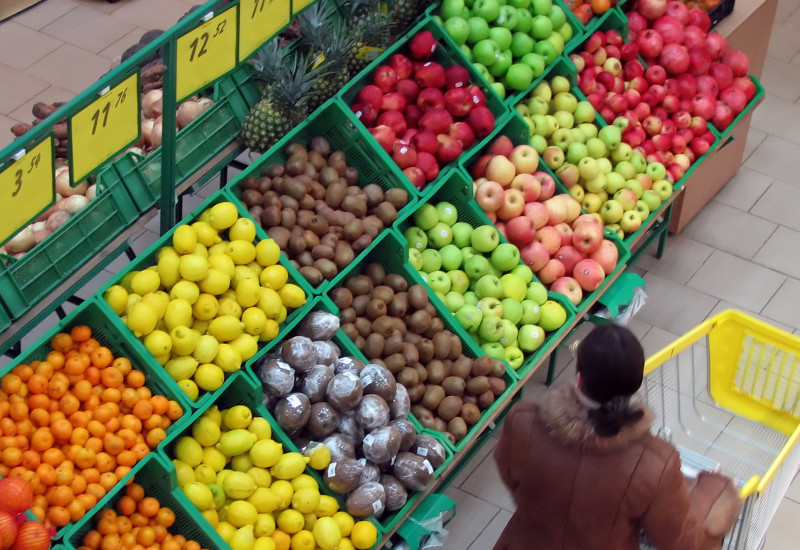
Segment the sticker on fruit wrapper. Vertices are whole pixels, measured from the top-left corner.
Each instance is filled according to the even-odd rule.
[[[311,70],[315,69],[321,65],[325,60],[326,58],[324,54],[325,53],[320,52],[314,59],[312,63]]]
[[[371,434],[369,434],[364,437],[363,442],[363,443],[367,445],[371,445],[375,440],[375,436]]]
[[[365,466],[367,464],[367,460],[366,458],[362,458],[358,460],[359,464],[362,464],[360,465]],[[366,439],[365,440],[366,442]]]
[[[383,48],[368,46],[364,46],[359,49],[355,56],[356,59],[366,60],[371,61],[375,59],[382,54],[386,50]]]
[[[371,375],[366,375],[362,380],[362,384],[364,387],[369,386],[373,381],[373,377],[372,379]]]
[[[387,15],[389,10],[388,8],[388,4],[385,2],[380,2],[379,8],[380,12],[384,15]]]
[[[431,464],[426,458],[423,462],[424,465],[431,475],[432,474],[434,473],[434,469]]]
[[[336,464],[335,462],[331,462],[328,467],[326,472],[329,477],[333,477],[335,476],[336,468]]]
[[[372,502],[372,505],[373,513],[377,515],[383,508],[383,506],[379,500]]]
[[[302,404],[298,396],[293,394],[286,398],[288,403],[293,407],[298,407],[302,406]]]
[[[418,447],[415,452],[416,452],[417,455],[422,457],[426,457],[428,453],[428,449],[427,449],[423,447]]]

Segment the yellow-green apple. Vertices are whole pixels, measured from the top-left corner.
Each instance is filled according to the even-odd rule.
[[[519,328],[517,338],[519,348],[524,352],[532,352],[538,349],[544,343],[545,335],[545,331],[540,326],[533,324],[526,324]]]
[[[536,201],[541,194],[541,184],[538,179],[534,177],[532,173],[518,173],[511,182],[511,189],[519,189],[523,194],[524,202],[529,202]]]
[[[524,196],[521,190],[512,188],[508,188],[504,190],[503,203],[500,209],[496,211],[498,218],[502,220],[509,220],[521,215],[523,211],[525,204]]]
[[[506,234],[509,241],[518,247],[523,247],[534,240],[535,227],[532,220],[525,216],[519,216],[510,220],[506,224]]]
[[[598,249],[603,239],[604,234],[603,229],[596,224],[586,224],[579,224],[574,230],[572,236],[572,245],[581,253],[587,255]]]
[[[489,179],[497,182],[504,187],[509,186],[513,180],[516,174],[516,170],[514,165],[507,157],[500,155],[495,155],[489,162],[486,168],[486,177]]]
[[[565,160],[565,156],[563,150],[560,148],[552,145],[547,147],[542,155],[542,159],[551,170],[555,170],[563,164]]]
[[[577,263],[573,270],[573,276],[578,282],[583,290],[588,292],[592,292],[597,289],[601,285],[605,278],[605,272],[601,266],[597,261],[590,258],[585,258]]]
[[[517,342],[517,338],[518,330],[515,324],[510,321],[506,319],[502,319],[503,325],[503,335],[499,341],[504,347],[512,346],[516,346]]]
[[[503,289],[503,297],[512,299],[513,300],[522,301],[525,297],[527,290],[527,286],[521,276],[511,273],[507,273],[500,278]]]
[[[639,214],[642,220],[647,220],[650,214],[650,210],[646,202],[640,199],[636,203],[635,209]]]
[[[444,303],[447,308],[451,313],[455,313],[462,307],[467,304],[463,294],[452,290],[445,295]]]
[[[526,300],[532,300],[536,303],[540,305],[544,303],[547,299],[547,289],[541,281],[533,281],[528,284],[528,289],[526,295]]]
[[[454,315],[457,321],[463,328],[469,332],[477,332],[483,318],[483,313],[479,310],[477,306],[467,304],[458,309]]]
[[[515,345],[509,345],[504,347],[504,354],[503,358],[512,369],[516,370],[520,368],[524,362],[525,357],[522,351],[515,342]],[[522,11],[521,13],[530,13]]]
[[[501,318],[503,313],[502,302],[498,299],[494,297],[486,297],[482,298],[476,294],[478,298],[477,307],[480,310],[484,317],[494,317]]]
[[[584,181],[583,186],[588,193],[592,193],[599,194],[605,190],[606,180],[606,176],[602,173],[598,173],[594,179]]]
[[[516,173],[525,173],[532,174],[537,171],[539,164],[539,154],[534,148],[526,144],[521,144],[514,148],[509,158],[516,169]]]
[[[450,278],[451,284],[451,290],[464,294],[468,290],[469,284],[469,278],[464,271],[456,269],[447,272],[447,276]]]
[[[634,178],[635,179],[630,179],[625,181],[625,187],[633,191],[636,196],[637,200],[640,198],[644,189],[640,181]]]
[[[556,189],[555,179],[549,173],[542,171],[537,171],[534,175],[540,182],[542,191],[539,198],[540,202],[546,200],[554,196]]]
[[[583,291],[577,280],[570,276],[563,276],[553,282],[550,287],[550,291],[564,295],[573,305],[578,305],[583,298]]]
[[[437,249],[427,248],[421,251],[422,257],[422,271],[429,273],[441,269],[441,256]]]
[[[605,175],[605,189],[611,196],[615,193],[620,189],[624,188],[626,180],[622,175],[615,171],[613,171]]]
[[[566,311],[559,303],[553,300],[548,300],[540,305],[541,314],[539,324],[540,327],[547,332],[553,331],[561,327],[566,321]]]
[[[441,248],[451,243],[453,238],[452,234],[452,230],[450,226],[443,222],[439,222],[426,232],[427,233],[429,244],[437,248]]]
[[[600,247],[589,255],[589,258],[598,262],[603,269],[605,274],[609,274],[613,272],[617,265],[618,259],[618,250],[615,244],[611,241],[605,238],[601,243]]]
[[[438,294],[444,295],[451,290],[451,281],[447,274],[440,270],[428,272],[428,283],[432,290]]]
[[[522,315],[518,323],[527,324],[534,324],[538,323],[540,315],[540,305],[536,302],[530,299],[526,299],[521,302],[522,310]],[[545,295],[545,301],[546,299],[546,293]]]
[[[535,239],[543,244],[551,256],[561,247],[561,234],[554,226],[548,225],[536,230]]]
[[[609,224],[619,222],[622,217],[624,210],[621,203],[613,198],[604,202],[599,212],[602,217],[604,222]]]
[[[464,260],[464,271],[471,280],[477,280],[491,272],[491,265],[487,257],[476,254]]]
[[[533,279],[533,272],[526,264],[520,263],[510,271],[522,278],[526,285],[530,283]]]
[[[410,263],[416,270],[421,271],[422,269],[422,254],[420,250],[416,248],[409,248],[408,258]]]
[[[501,184],[493,180],[488,180],[480,185],[475,193],[475,199],[479,206],[486,212],[495,212],[503,206],[504,200],[504,189]]]
[[[579,185],[573,185],[569,190],[570,195],[577,201],[582,202],[585,196],[585,191],[583,187]]]
[[[520,253],[521,259],[532,271],[537,272],[548,262],[551,256],[546,247],[541,242],[534,240],[522,248],[521,247]]]
[[[536,274],[539,279],[543,284],[548,285],[552,283],[560,277],[564,276],[566,273],[563,263],[552,257]]]
[[[652,190],[656,192],[663,201],[667,200],[671,196],[673,192],[673,188],[671,183],[666,180],[663,179],[653,182]]]
[[[473,227],[465,222],[457,222],[452,225],[453,237],[453,244],[462,249],[470,246],[470,237]]]
[[[469,290],[465,292],[464,291],[464,295],[466,303],[470,305],[475,305],[476,307],[479,301],[479,300],[473,291]]]
[[[561,237],[561,245],[571,244],[573,231],[572,227],[568,222],[562,222],[553,226],[558,230]]]
[[[499,243],[499,235],[496,229],[490,225],[483,225],[474,229],[471,235],[471,245],[477,252],[484,253],[490,252],[496,248]]]
[[[436,208],[438,215],[438,221],[446,224],[449,226],[453,226],[456,222],[458,218],[458,213],[456,207],[451,203],[445,201],[441,201],[436,204]]]
[[[523,215],[533,220],[534,228],[538,229],[546,225],[548,221],[549,215],[547,208],[542,202],[536,201],[524,204]]]
[[[608,155],[608,150],[604,142],[597,137],[591,137],[587,139],[585,147],[586,147],[587,154],[593,158],[598,159],[604,157]]]
[[[625,211],[629,211],[635,208],[636,201],[638,200],[634,192],[630,189],[626,187],[617,191],[613,196],[622,206]]]
[[[515,324],[519,323],[522,316],[522,302],[511,298],[504,298],[501,302],[503,309],[502,318],[510,321]]]
[[[647,205],[651,212],[657,210],[660,206],[662,202],[661,198],[655,190],[651,189],[645,189],[643,192],[642,199]],[[672,187],[670,184],[670,189]]]
[[[569,244],[567,245],[562,245],[554,256],[557,259],[562,262],[565,268],[565,272],[571,274],[577,262],[583,259],[584,255],[580,252],[573,245]]]
[[[566,201],[564,199],[564,195],[557,195],[543,201],[548,211],[548,225],[555,225],[559,223],[564,222],[567,218],[568,213]],[[571,200],[573,198],[569,196]]]
[[[582,209],[588,213],[598,213],[604,201],[597,193],[592,193],[586,192],[581,203]]]
[[[520,258],[519,249],[514,245],[510,243],[500,243],[492,252],[490,258],[490,263],[497,269],[502,272],[507,272],[509,271],[519,264]]]
[[[624,239],[625,238],[625,234],[618,223],[614,224],[610,224],[606,226],[606,230],[607,229],[614,232],[620,239]]]
[[[638,212],[634,209],[625,212],[625,213],[619,223],[620,226],[623,231],[628,234],[636,232],[641,226],[643,220],[641,218]]]
[[[596,159],[591,157],[583,157],[578,161],[577,166],[580,176],[583,180],[588,181],[595,179],[600,173],[599,166]]]

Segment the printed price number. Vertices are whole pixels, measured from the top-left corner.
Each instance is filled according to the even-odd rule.
[[[286,26],[291,21],[291,9],[290,0],[241,0],[239,15],[239,60],[245,59]]]
[[[69,120],[70,148],[71,157],[70,168],[71,182],[79,182],[83,180],[101,165],[126,147],[138,140],[140,133],[139,94],[139,73],[134,73],[75,115]]]
[[[48,136],[19,159],[0,172],[0,243],[4,243],[54,202],[55,196],[54,155],[54,144],[52,136]]]
[[[233,6],[177,39],[177,101],[181,101],[234,68],[237,61],[237,6]]]

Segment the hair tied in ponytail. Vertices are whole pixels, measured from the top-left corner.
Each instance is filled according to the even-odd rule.
[[[643,411],[639,409],[634,409],[630,408],[630,396],[618,395],[603,403],[599,407],[588,410],[588,417],[600,437],[610,437],[618,434],[621,428],[628,423],[638,420],[643,416]]]

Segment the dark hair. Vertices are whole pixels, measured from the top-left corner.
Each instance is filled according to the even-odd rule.
[[[629,404],[629,399],[640,387],[643,381],[644,353],[642,346],[634,334],[624,326],[613,324],[597,325],[581,342],[578,348],[576,369],[581,375],[581,391],[588,397],[600,403],[600,407],[589,410],[589,418],[599,436],[604,437],[616,435],[623,426],[641,418],[643,413],[642,409],[632,409]]]

